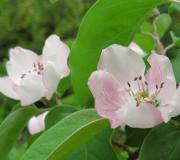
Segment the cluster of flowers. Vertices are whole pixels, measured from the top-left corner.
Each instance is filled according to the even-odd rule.
[[[113,128],[123,125],[128,125],[134,128],[151,128],[163,122],[168,122],[171,118],[180,114],[180,90],[176,82],[172,67],[170,61],[166,56],[153,53],[149,56],[148,61],[151,66],[146,72],[143,57],[146,55],[142,49],[133,42],[128,48],[117,44],[112,45],[102,51],[97,71],[93,72],[88,81],[88,85],[95,99],[95,107],[100,116],[109,119],[112,128]],[[68,58],[70,51],[67,45],[62,42],[59,37],[55,35],[51,35],[46,41],[43,50],[43,54],[40,56],[29,50],[18,47],[10,50],[10,59],[6,65],[8,76],[0,78],[0,91],[7,96],[16,100],[20,100],[23,106],[29,105],[36,102],[43,97],[49,100],[55,91],[61,79],[69,75]],[[36,117],[33,117],[29,122],[28,127],[31,134],[34,134],[44,130],[44,119],[48,112],[46,112]]]

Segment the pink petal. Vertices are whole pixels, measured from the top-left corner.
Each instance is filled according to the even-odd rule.
[[[65,77],[70,74],[69,73],[68,61],[68,57],[70,52],[70,50],[66,44],[61,41],[59,37],[55,35],[52,35],[48,37],[46,41],[43,49],[43,53],[42,58],[43,56],[43,61],[45,65],[49,63],[53,64],[54,67],[56,71],[61,77],[61,78]]]
[[[157,84],[159,89],[161,85],[163,83],[164,83],[163,87],[158,97],[158,98],[161,102],[161,103],[165,104],[169,102],[169,100],[174,93],[176,89],[176,82],[173,71],[172,66],[170,61],[166,56],[160,55],[153,53],[148,59],[149,64],[150,62],[151,67],[147,73],[147,82],[148,80],[150,91],[151,89],[153,93],[154,92],[158,89],[156,89]]]
[[[14,89],[15,85],[13,81],[8,77],[4,77],[0,78],[0,92],[1,92],[5,95],[13,99],[18,100],[19,100],[19,96],[17,94]]]
[[[43,131],[45,128],[45,118],[48,112],[45,112],[43,113],[36,117],[36,116],[33,117],[29,120],[28,125],[28,129],[31,135],[33,135]]]
[[[38,75],[28,75],[26,76],[25,76],[22,80],[20,85],[15,88],[15,89],[19,96],[21,101],[21,104],[24,106],[32,104],[36,102],[41,99],[41,98],[45,96],[46,90],[42,81],[42,77]]]
[[[122,124],[122,122],[120,116],[117,116],[116,112],[121,106],[123,102],[124,92],[120,90],[120,87],[118,81],[109,73],[105,71],[97,71],[93,73],[89,79],[88,84],[91,91],[95,99],[95,107],[97,111],[102,117],[110,119],[111,125],[114,128]]]
[[[17,47],[13,49],[10,49],[9,56],[10,56],[10,60],[7,62],[6,66],[9,77],[17,84],[19,84],[20,83],[22,74],[28,73],[28,71],[32,69],[35,62],[36,64],[39,60],[39,56],[37,55],[33,52],[29,50],[21,48],[22,47]]]
[[[138,54],[127,47],[119,46],[121,45],[114,44],[103,50],[100,61],[99,67],[109,72],[120,81],[118,82],[123,86],[128,83],[126,82],[134,80],[135,77],[144,75],[145,67],[145,65],[143,59]]]
[[[130,98],[128,102],[118,111],[118,114],[121,116],[124,123],[133,128],[150,128],[155,126],[161,123],[162,122],[162,118],[160,113],[158,109],[156,107],[149,103],[141,103],[137,108],[136,103],[137,102],[133,99],[135,98]]]
[[[46,66],[43,73],[43,78],[42,76],[44,84],[47,89],[46,96],[47,99],[50,100],[53,94],[56,90],[60,81],[60,79],[61,79],[59,75],[51,64],[50,64],[46,65]]]

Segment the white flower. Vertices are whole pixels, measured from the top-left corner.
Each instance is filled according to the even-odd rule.
[[[68,56],[70,51],[66,44],[63,43],[57,35],[51,35],[46,41],[43,50],[43,54],[40,56],[29,50],[18,47],[11,49],[9,54],[10,58],[6,65],[8,76],[0,78],[0,92],[11,98],[16,100],[20,100],[22,105],[29,105],[37,101],[43,97],[45,97],[49,100],[52,96],[57,87],[60,80],[61,79],[69,74],[69,69],[67,64]]]

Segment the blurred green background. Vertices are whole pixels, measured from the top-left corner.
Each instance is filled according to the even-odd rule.
[[[7,61],[8,55],[8,51],[11,47],[20,46],[31,49],[40,55],[45,40],[49,35],[54,33],[60,36],[64,41],[70,42],[76,35],[81,21],[85,13],[88,9],[96,0],[57,0],[59,1],[51,0],[5,0],[0,3],[0,74],[1,76],[6,74],[5,67],[5,61]],[[0,123],[12,108],[15,103],[14,101],[0,94]]]

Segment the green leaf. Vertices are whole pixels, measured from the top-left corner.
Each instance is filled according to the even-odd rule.
[[[77,109],[75,107],[62,105],[63,106],[59,106],[52,108],[52,109],[47,115],[45,119],[46,129],[46,130],[53,126],[55,124],[59,121],[66,117],[72,113],[77,111]]]
[[[161,36],[161,39],[168,30],[172,23],[172,19],[170,15],[168,14],[164,14],[166,13],[162,14],[158,16],[155,18],[155,22],[157,29],[157,31],[160,38]]]
[[[126,144],[130,146],[137,147],[141,146],[145,137],[146,137],[150,130],[151,129],[141,129],[126,127]]]
[[[176,78],[177,83],[180,83],[180,68],[179,70],[180,62],[180,56],[179,51],[176,56],[176,57],[171,60],[173,68],[174,73]]]
[[[111,44],[116,43],[124,45],[128,45],[139,28],[141,24],[147,17],[156,6],[164,2],[168,2],[168,0],[147,0],[143,1],[135,0],[98,0],[95,4],[87,13],[84,18],[80,27],[77,39],[73,45],[72,50],[70,57],[70,62],[71,74],[72,82],[75,93],[81,104],[87,104],[91,96],[91,95],[87,86],[87,82],[90,75],[94,70],[96,70],[99,59],[102,49],[110,45]]]
[[[152,130],[145,139],[140,152],[140,156],[139,160],[179,160],[180,154],[179,150],[180,146],[180,126],[178,126],[170,124],[164,124],[152,129]]]
[[[170,5],[168,9],[169,10],[169,14],[170,12],[171,14],[175,12],[176,14],[176,12],[180,13],[180,5],[174,3]]]
[[[8,154],[12,148],[19,134],[25,126],[28,121],[33,115],[37,113],[37,109],[34,107],[27,107],[19,109],[18,110],[12,113],[4,120],[0,126],[0,139],[1,137],[0,144],[0,153],[1,159],[5,160],[7,158]]]
[[[177,37],[172,30],[170,33],[172,40],[175,45],[175,46],[180,47],[180,37]]]
[[[66,158],[65,160],[100,160],[106,160],[104,159],[113,160],[117,160],[116,154],[114,152],[110,143],[110,138],[112,134],[112,129],[108,128],[109,129],[106,129],[101,132],[85,145]]]
[[[95,110],[91,109],[86,109],[88,110],[84,110],[76,112],[68,116],[59,122],[57,123],[52,127],[41,135],[30,147],[24,155],[22,159],[23,160],[31,160],[29,159],[38,160],[59,160],[59,159],[63,160],[67,155],[71,153],[78,147],[79,147],[84,144],[95,136],[103,130],[109,126],[109,124],[107,120],[101,118],[97,115]]]
[[[71,88],[71,81],[70,76],[67,77],[61,80],[61,82],[59,83],[57,91],[62,94],[67,90]]]

